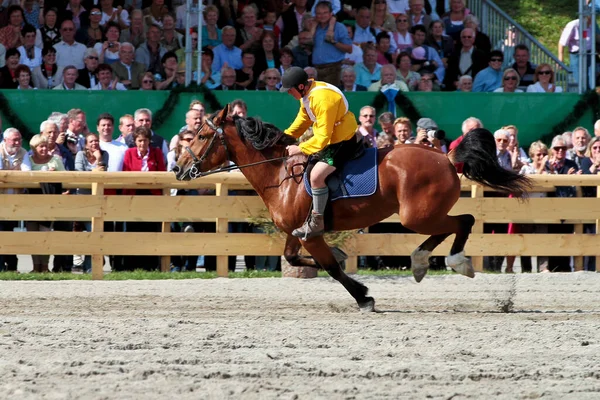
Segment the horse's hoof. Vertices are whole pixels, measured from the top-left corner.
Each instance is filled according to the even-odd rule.
[[[426,275],[428,271],[428,268],[417,268],[413,267],[412,270],[413,275],[416,282],[419,283],[422,281],[422,280]]]
[[[417,283],[421,282],[427,273],[429,266],[429,258],[431,254],[431,251],[416,249],[411,255],[411,267],[413,275]]]
[[[363,312],[374,312],[375,310],[375,300],[371,297],[367,297],[366,296],[365,301],[358,303],[360,311]]]
[[[474,268],[473,268],[471,260],[464,255],[464,251],[451,255],[447,258],[447,265],[451,267],[454,271],[467,277],[474,278],[475,274]]]

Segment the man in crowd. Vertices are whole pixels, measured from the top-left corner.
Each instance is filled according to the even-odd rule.
[[[132,134],[135,128],[135,124],[133,116],[129,114],[125,114],[120,118],[119,122],[119,126],[120,136],[116,140],[126,145],[126,138]]]
[[[180,132],[188,130],[194,132],[194,133],[198,132],[202,124],[202,116],[201,112],[195,109],[190,109],[186,114],[186,126],[181,129]],[[178,147],[179,141],[179,134],[174,135],[169,144],[169,148],[172,150]]]
[[[381,65],[377,63],[377,52],[373,44],[367,44],[363,46],[363,62],[353,66],[356,73],[356,83],[367,88],[381,79]]]
[[[492,92],[501,86],[503,77],[502,66],[504,58],[502,52],[498,50],[490,51],[489,66],[478,73],[473,83],[472,92]]]
[[[119,50],[119,60],[111,65],[115,75],[126,88],[135,90],[141,87],[140,77],[146,70],[144,66],[136,61],[134,61],[135,49],[131,43],[126,42],[121,44]]]
[[[342,70],[342,84],[341,88],[343,92],[367,91],[367,88],[363,86],[356,83],[356,72],[352,67],[346,66]]]
[[[360,124],[357,130],[357,133],[360,133],[364,139],[369,145],[371,147],[377,147],[376,142],[377,137],[378,133],[374,126],[376,115],[376,111],[373,107],[369,106],[365,106],[360,109],[359,118],[359,122]]]
[[[56,65],[59,67],[63,67],[69,65],[73,65],[80,69],[84,68],[84,57],[86,50],[86,46],[75,41],[75,25],[72,20],[67,19],[62,22],[60,32],[62,40],[53,46],[56,50]]]
[[[222,43],[213,48],[214,58],[212,66],[212,71],[221,71],[225,63],[226,65],[235,69],[240,69],[243,67],[241,59],[242,50],[234,45],[236,38],[236,31],[234,27],[230,26],[225,26],[222,30]]]
[[[167,51],[165,47],[160,44],[161,36],[161,31],[159,27],[155,25],[150,25],[146,33],[146,41],[139,46],[135,52],[135,61],[143,65],[146,70],[156,74],[160,72],[162,58]]]
[[[530,63],[530,54],[529,49],[526,45],[522,44],[518,44],[515,48],[514,56],[515,62],[511,67],[516,70],[520,77],[520,81],[519,88],[525,92],[528,86],[534,83],[533,81],[534,79],[535,70],[537,66]]]
[[[275,25],[281,34],[281,48],[285,47],[293,37],[299,34],[299,31],[302,24],[302,19],[307,10],[306,8],[307,0],[292,0],[292,5],[285,11],[281,15],[278,19]]]
[[[85,67],[78,70],[78,77],[76,81],[78,84],[88,89],[94,86],[98,83],[97,70],[99,63],[99,58],[96,50],[92,48],[87,48],[84,54],[84,60],[83,60]]]
[[[150,146],[161,149],[166,165],[168,150],[169,152],[167,141],[161,136],[156,134],[152,129],[152,113],[150,109],[145,108],[141,108],[136,110],[134,114],[135,127],[143,126],[150,130],[152,134],[150,142]],[[129,135],[126,139],[126,143],[129,148],[135,147],[135,144],[133,140],[133,136]]]
[[[222,91],[231,90],[245,90],[245,88],[237,84],[236,83],[236,71],[232,68],[227,66],[222,68],[221,73],[221,85],[217,86],[214,90],[224,90]]]
[[[64,68],[62,74],[63,72],[63,82],[52,89],[55,90],[85,90],[86,88],[80,84],[76,83],[78,76],[78,69],[73,65],[69,65]]]
[[[461,30],[460,38],[462,46],[458,51],[449,58],[444,82],[446,90],[451,91],[456,90],[456,83],[460,76],[467,75],[474,77],[483,69],[486,67],[488,59],[482,51],[474,47],[475,35],[475,31],[468,28]]]
[[[128,148],[127,145],[117,140],[113,140],[114,126],[114,117],[108,113],[102,113],[97,120],[97,130],[99,138],[101,150],[106,151],[109,155],[109,162],[106,170],[109,172],[118,172],[122,171],[123,161],[125,152]]]

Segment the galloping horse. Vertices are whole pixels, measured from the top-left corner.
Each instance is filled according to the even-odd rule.
[[[451,155],[452,161],[440,151],[421,145],[402,145],[378,150],[378,186],[376,192],[368,197],[342,199],[332,203],[332,228],[336,231],[361,229],[381,221],[395,213],[399,213],[401,224],[417,233],[431,235],[411,255],[413,276],[419,283],[428,271],[430,253],[451,234],[456,234],[447,263],[455,272],[474,278],[473,266],[463,250],[474,223],[474,217],[468,214],[453,216],[447,215],[460,196],[460,184],[454,163],[464,162],[463,174],[477,182],[519,197],[525,195],[530,183],[527,178],[502,168],[497,161],[495,139],[486,129],[476,129],[465,136],[462,142]],[[322,235],[302,242],[290,233],[303,224],[309,211],[311,197],[306,193],[303,183],[291,176],[291,161],[286,158],[286,145],[296,142],[294,138],[284,134],[272,125],[251,118],[231,119],[227,105],[218,115],[207,118],[194,139],[182,154],[174,170],[178,180],[189,180],[201,176],[208,171],[212,172],[227,161],[235,163],[265,203],[276,226],[287,234],[284,255],[291,265],[319,265],[344,286],[357,302],[362,311],[374,311],[375,301],[368,294],[367,287],[345,274]],[[302,245],[313,258],[313,262],[298,255]]]

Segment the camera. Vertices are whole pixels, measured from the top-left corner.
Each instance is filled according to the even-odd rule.
[[[109,42],[108,47],[111,48],[115,45],[114,44]]]
[[[433,139],[444,140],[446,137],[446,132],[443,130],[439,130],[431,129],[427,131],[427,136],[429,140]]]
[[[78,144],[78,139],[75,137],[71,136],[67,136],[66,141],[68,143],[74,144]]]

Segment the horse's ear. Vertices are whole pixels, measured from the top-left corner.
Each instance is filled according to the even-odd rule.
[[[227,119],[229,112],[229,104],[226,104],[224,108],[219,113],[217,117],[217,125],[221,125]]]

